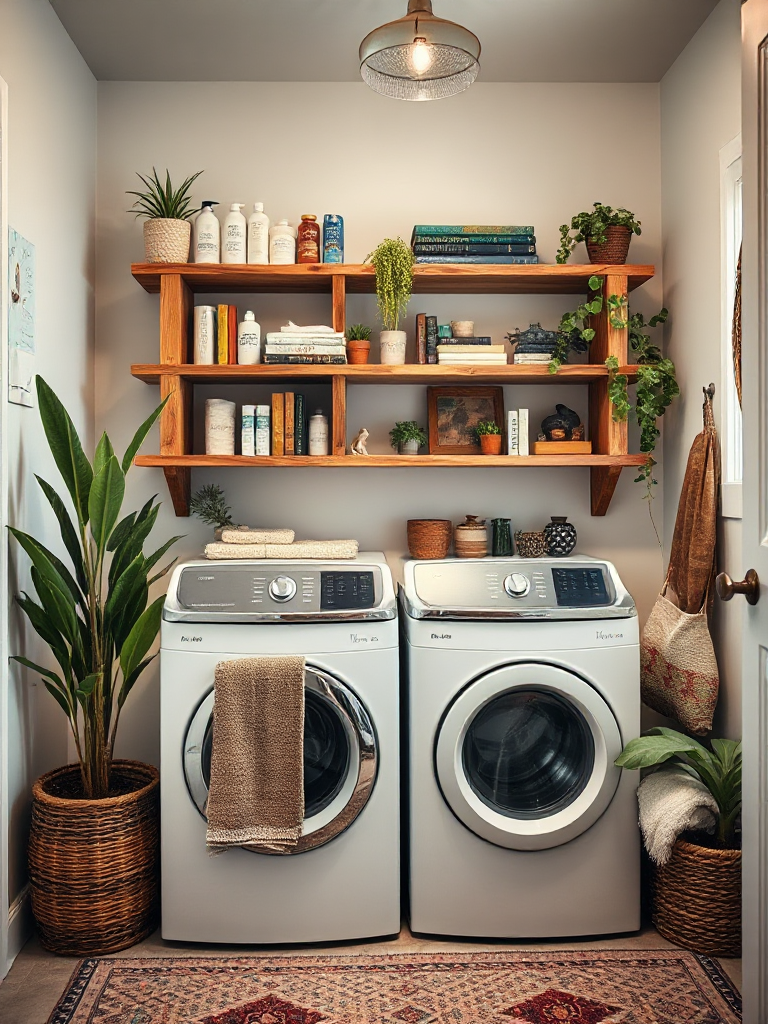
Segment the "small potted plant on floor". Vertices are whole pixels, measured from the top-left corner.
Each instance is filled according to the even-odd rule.
[[[494,421],[480,421],[474,429],[478,437],[482,453],[485,455],[498,455],[501,453],[502,439],[500,428]]]
[[[711,739],[708,746],[670,728],[654,727],[647,734],[628,743],[616,762],[619,767],[630,769],[652,768],[668,763],[697,780],[711,795],[717,808],[715,832],[685,832],[675,840],[669,860],[653,868],[653,924],[663,936],[695,952],[716,956],[741,956],[741,862],[740,833],[742,753],[741,743],[733,740]]]
[[[402,421],[396,423],[390,434],[391,446],[397,450],[400,455],[417,455],[420,447],[427,443],[427,435],[425,430],[417,425],[416,421]]]
[[[401,238],[393,239],[384,239],[366,259],[373,265],[375,272],[376,291],[379,314],[384,329],[380,334],[381,364],[397,365],[405,363],[406,341],[406,332],[398,330],[400,319],[404,316],[411,296],[415,258],[412,250]]]
[[[202,171],[197,172],[186,179],[178,188],[174,188],[167,170],[165,185],[161,181],[154,167],[151,176],[137,175],[145,186],[147,191],[130,190],[126,194],[138,197],[129,211],[146,218],[144,226],[145,260],[149,263],[187,263],[189,258],[191,226],[188,218],[194,211],[189,194],[192,185]]]
[[[45,686],[67,717],[79,762],[44,774],[34,785],[29,850],[29,871],[32,909],[43,946],[65,955],[92,956],[123,949],[142,939],[156,927],[159,905],[159,775],[155,767],[135,761],[114,759],[115,740],[122,708],[134,685],[154,656],[149,654],[159,629],[164,596],[148,601],[149,587],[167,573],[173,563],[157,568],[176,536],[147,556],[142,548],[156,521],[160,505],[151,497],[140,510],[119,518],[128,471],[141,444],[162,409],[162,405],[141,425],[120,461],[104,433],[89,462],[70,417],[50,387],[38,375],[36,385],[39,412],[51,452],[68,491],[75,517],[51,484],[37,476],[41,488],[56,517],[69,566],[30,535],[13,527],[9,531],[30,558],[34,597],[24,593],[16,599],[34,629],[51,650],[51,664],[41,666],[20,655],[14,660],[40,675]]]
[[[360,365],[367,364],[369,360],[371,328],[362,324],[356,324],[349,327],[346,332],[347,346],[347,358],[349,363],[355,365]]]
[[[580,242],[585,241],[590,262],[594,264],[622,264],[626,262],[629,246],[632,235],[641,235],[641,223],[632,212],[622,208],[615,209],[600,203],[594,203],[592,211],[578,213],[572,218],[570,226],[563,224],[560,229],[561,243],[556,258],[558,263],[563,264],[567,262],[575,246]]]

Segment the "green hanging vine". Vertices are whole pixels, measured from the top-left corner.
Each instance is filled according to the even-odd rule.
[[[570,351],[586,352],[595,335],[595,330],[587,325],[590,316],[600,313],[603,307],[602,288],[603,279],[593,275],[589,280],[588,285],[593,297],[573,310],[563,314],[557,329],[557,342],[548,366],[549,373],[554,374],[567,359]]]

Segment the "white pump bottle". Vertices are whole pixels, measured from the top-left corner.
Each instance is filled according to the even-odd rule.
[[[248,253],[247,258],[249,264],[269,264],[269,233],[270,221],[268,216],[263,211],[263,203],[257,202],[251,215],[248,220],[248,236],[247,243]]]
[[[245,204],[239,203],[231,203],[230,210],[224,222],[223,229],[222,262],[226,264],[246,264],[246,237],[247,225],[246,220],[241,211]]]
[[[220,263],[220,224],[213,211],[213,206],[218,205],[216,201],[204,201],[194,224],[193,259],[195,263]]]

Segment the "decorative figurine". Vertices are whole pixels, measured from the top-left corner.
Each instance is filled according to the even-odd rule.
[[[369,436],[369,431],[365,428],[361,428],[351,443],[351,454],[365,456],[369,456],[369,452],[367,450],[366,443]]]
[[[543,531],[547,544],[547,553],[553,557],[565,557],[573,551],[577,542],[577,532],[574,526],[567,521],[567,517],[552,516],[550,523],[545,526]]]
[[[546,441],[568,441],[584,439],[584,427],[577,413],[562,404],[556,404],[556,413],[546,417],[541,424],[541,429]]]

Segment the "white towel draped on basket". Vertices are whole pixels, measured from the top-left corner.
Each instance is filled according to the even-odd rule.
[[[669,860],[675,840],[685,831],[714,831],[718,810],[717,803],[707,788],[683,769],[670,766],[659,770],[645,777],[638,788],[639,821],[646,849],[653,862],[661,866]]]

